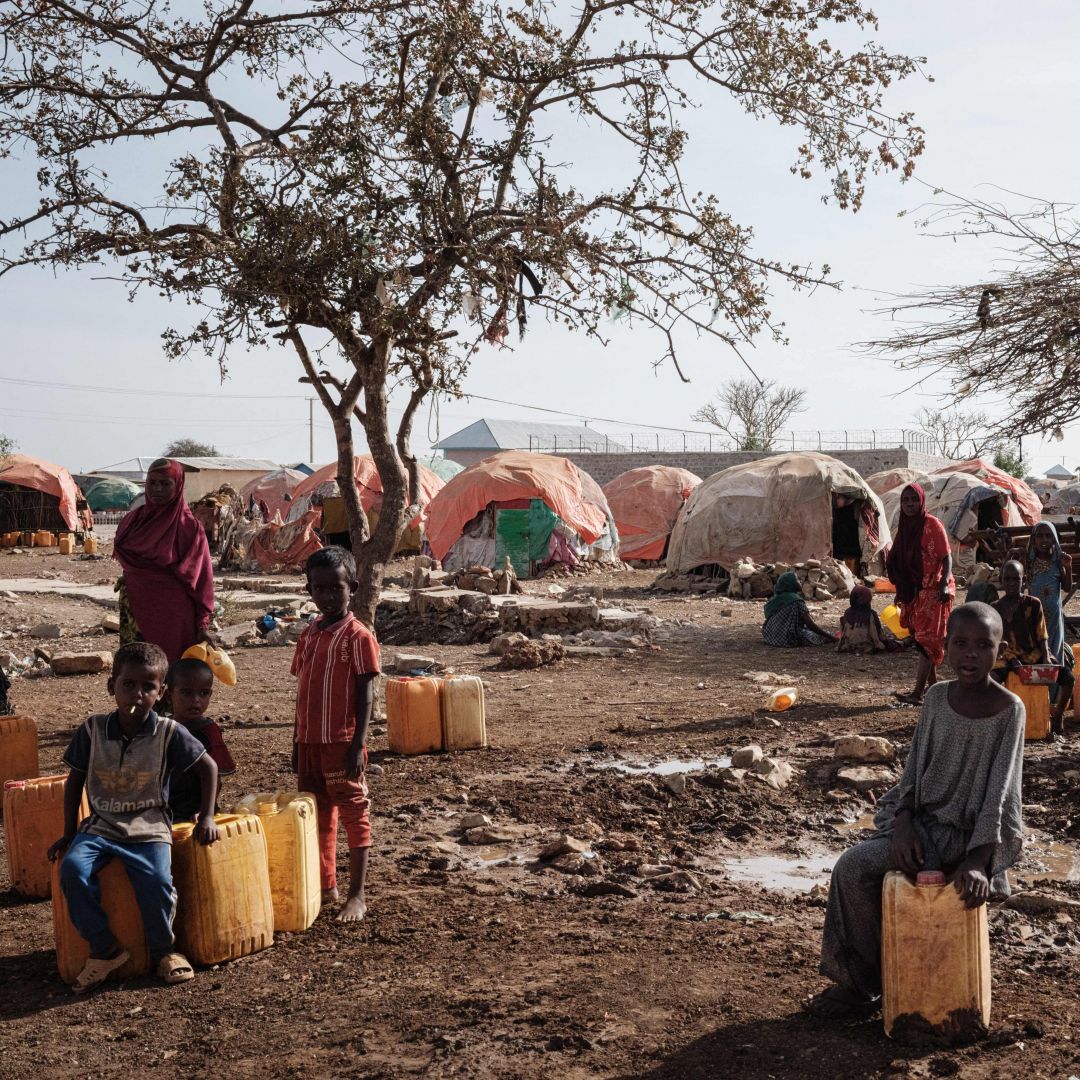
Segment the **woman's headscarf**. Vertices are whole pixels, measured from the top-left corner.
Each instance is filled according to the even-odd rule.
[[[803,600],[800,583],[797,575],[793,572],[786,572],[779,577],[775,583],[773,597],[766,602],[764,609],[765,618],[769,619],[777,612],[789,605]]]
[[[897,533],[887,560],[887,572],[889,580],[896,586],[896,594],[898,602],[909,602],[914,600],[922,586],[923,574],[922,541],[927,518],[925,493],[920,485],[913,483],[905,487],[901,497],[909,491],[915,492],[919,500],[919,512],[911,517],[901,509]]]
[[[1063,552],[1055,525],[1048,521],[1041,521],[1034,527],[1028,542],[1026,554],[1027,570],[1030,576],[1030,570],[1036,558],[1035,535],[1040,529],[1048,529],[1052,536],[1052,543],[1050,557],[1053,565],[1060,570]]]
[[[121,519],[114,541],[113,556],[126,571],[153,570],[171,572],[185,587],[202,613],[212,612],[214,604],[212,564],[203,529],[192,513],[184,497],[184,470],[179,463],[160,459],[151,465],[148,475],[166,470],[176,485],[174,497],[166,504],[147,502]]]
[[[842,617],[842,621],[848,625],[855,627],[868,625],[874,614],[872,607],[873,591],[864,585],[856,585],[851,591],[849,600],[850,605]]]

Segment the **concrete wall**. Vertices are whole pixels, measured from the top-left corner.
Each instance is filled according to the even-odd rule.
[[[674,452],[654,451],[616,454],[572,453],[559,454],[573,462],[603,486],[619,475],[632,469],[650,465],[664,465],[688,469],[703,479],[730,466],[775,455],[769,452]],[[849,465],[864,477],[893,468],[908,468],[929,472],[947,465],[947,459],[897,447],[829,452],[831,456]]]

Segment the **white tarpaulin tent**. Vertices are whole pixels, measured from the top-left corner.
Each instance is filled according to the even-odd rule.
[[[706,565],[719,565],[729,570],[745,556],[760,564],[795,563],[832,556],[833,494],[868,503],[876,514],[877,536],[868,535],[865,526],[859,525],[864,561],[869,563],[891,540],[880,499],[854,469],[825,454],[806,452],[776,455],[737,465],[710,476],[691,493],[672,531],[666,562],[669,571],[684,572]]]
[[[1007,492],[987,484],[971,473],[958,473],[934,474],[924,486],[927,511],[944,525],[950,537],[956,542],[965,542],[971,530],[977,528],[979,504],[992,499],[997,506],[1006,508],[1005,520],[1001,523],[1007,526],[1022,526],[1024,522],[1017,505]],[[890,529],[895,533],[900,513],[900,503],[903,487],[897,487],[886,493],[882,499]]]

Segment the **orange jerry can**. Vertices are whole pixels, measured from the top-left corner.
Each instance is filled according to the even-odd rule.
[[[6,781],[4,786],[3,807],[5,840],[11,885],[16,892],[27,897],[44,899],[50,895],[51,868],[47,855],[49,847],[64,834],[64,799],[65,775]],[[78,815],[79,821],[90,813],[84,793]]]
[[[266,839],[258,816],[224,814],[214,817],[218,827],[218,841],[208,847],[196,841],[193,822],[176,825],[173,830],[173,878],[178,897],[177,915],[174,926],[178,947],[194,964],[211,965],[254,953],[273,945],[274,919]]]
[[[35,721],[28,717],[0,717],[0,784],[13,780],[36,778],[39,774],[38,740]]]
[[[1028,685],[1023,683],[1015,672],[1010,672],[1007,677],[1006,688],[1020,698],[1024,705],[1026,714],[1025,741],[1047,739],[1051,729],[1049,688],[1045,685]]]
[[[393,752],[409,755],[442,750],[442,725],[439,680],[429,677],[388,678],[386,685],[386,712],[389,749]]]
[[[73,553],[75,544],[74,537],[70,534],[65,534],[59,538],[58,543],[59,553],[63,555],[69,555]]]
[[[117,941],[130,955],[131,959],[108,978],[115,980],[150,973],[151,963],[140,913],[130,881],[122,863],[113,858],[97,874],[102,906],[108,918],[109,927]],[[89,957],[89,945],[77,932],[69,917],[67,904],[60,886],[60,867],[62,859],[52,863],[51,878],[52,906],[57,964],[60,976],[68,984],[73,983]]]
[[[96,537],[88,534],[84,536],[82,547],[85,554],[96,554],[98,542]]]
[[[440,695],[443,749],[448,750],[483,748],[487,746],[484,688],[481,679],[475,676],[463,675],[446,677],[440,681]]]
[[[991,979],[987,905],[968,910],[953,885],[945,883],[945,875],[938,871],[920,872],[915,883],[898,870],[885,875],[882,897],[883,920],[882,953],[883,998],[882,1007],[885,1034],[901,1041],[910,1036],[921,1040],[930,1034],[951,1043],[983,1036],[990,1021]]]
[[[20,546],[26,547],[32,547],[34,544],[34,532],[30,531],[24,531],[21,533]]]

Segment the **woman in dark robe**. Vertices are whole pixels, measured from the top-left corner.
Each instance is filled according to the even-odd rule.
[[[192,645],[210,639],[209,626],[214,607],[214,584],[212,563],[206,534],[184,499],[184,471],[180,464],[160,458],[151,465],[145,484],[145,504],[125,516],[119,525],[112,554],[124,570],[117,587],[121,600],[121,644],[139,639],[160,646],[172,664]]]
[[[773,597],[766,602],[764,610],[765,620],[762,630],[763,639],[766,645],[788,648],[828,644],[836,640],[835,636],[820,628],[813,620],[803,598],[798,577],[793,571],[781,575],[776,581]]]

